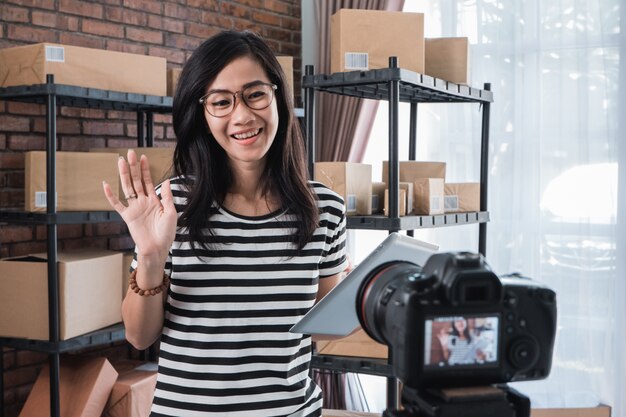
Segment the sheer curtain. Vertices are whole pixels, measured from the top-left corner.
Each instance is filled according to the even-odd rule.
[[[613,416],[626,416],[621,400],[626,373],[623,317],[625,313],[626,294],[625,231],[623,213],[617,216],[618,188],[621,202],[626,204],[626,170],[618,163],[626,161],[626,146],[618,142],[626,128],[625,71],[620,62],[620,50],[624,51],[623,0],[500,1],[494,0],[434,0],[406,3],[404,10],[425,13],[426,37],[468,36],[471,44],[472,86],[481,87],[488,81],[495,95],[491,110],[489,190],[488,203],[491,219],[487,227],[487,261],[496,273],[519,272],[555,288],[558,299],[558,329],[552,372],[547,380],[515,384],[531,397],[534,407],[592,406],[600,402],[613,406]],[[476,104],[419,104],[417,159],[446,161],[448,181],[479,181],[480,113]],[[442,250],[477,250],[477,225],[417,231],[416,237],[439,244]],[[363,161],[372,164],[374,175],[380,175],[380,155],[386,155],[387,107],[381,102],[371,140]],[[408,155],[408,111],[400,120],[401,159]],[[368,242],[357,247],[357,261],[385,237],[369,234]]]

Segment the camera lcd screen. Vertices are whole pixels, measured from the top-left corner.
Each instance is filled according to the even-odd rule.
[[[498,315],[480,316],[454,316],[430,317],[425,320],[424,341],[424,368],[448,368],[460,366],[482,367],[497,366],[499,360],[498,356],[499,326],[500,319]]]

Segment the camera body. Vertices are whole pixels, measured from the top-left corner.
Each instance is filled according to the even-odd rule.
[[[514,381],[544,379],[550,372],[556,328],[556,296],[554,291],[530,279],[515,275],[499,277],[493,273],[480,254],[465,252],[432,254],[422,267],[407,261],[389,262],[374,269],[362,283],[357,296],[357,314],[362,327],[372,338],[389,346],[395,375],[408,387],[423,388],[485,385]]]

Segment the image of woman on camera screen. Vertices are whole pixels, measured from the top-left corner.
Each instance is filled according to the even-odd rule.
[[[438,336],[445,362],[449,365],[478,364],[495,361],[495,349],[493,337],[490,337],[492,328],[488,323],[484,323],[480,326],[476,324],[477,319],[467,319],[463,317],[454,317],[439,331]]]

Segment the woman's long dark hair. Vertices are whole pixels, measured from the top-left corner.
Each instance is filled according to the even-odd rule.
[[[204,114],[204,108],[198,101],[205,93],[207,87],[227,65],[235,59],[247,56],[257,61],[264,69],[271,82],[277,85],[276,98],[279,121],[276,136],[267,154],[267,162],[260,181],[265,196],[271,191],[280,197],[282,207],[298,217],[298,226],[293,239],[299,249],[309,242],[318,224],[319,215],[315,196],[308,184],[304,144],[300,129],[293,115],[293,101],[282,69],[270,48],[261,37],[251,32],[224,31],[217,34],[202,43],[194,52],[185,65],[181,73],[173,100],[173,125],[177,140],[174,156],[174,173],[185,178],[187,204],[179,219],[179,226],[188,229],[192,245],[198,244],[204,248],[208,248],[202,232],[207,229],[211,206],[215,203],[222,204],[233,180],[233,175],[226,154],[210,132]]]

